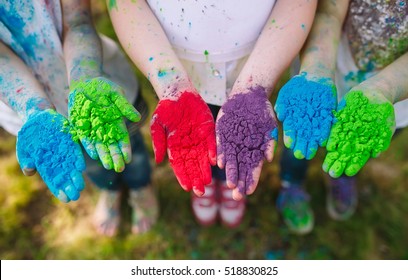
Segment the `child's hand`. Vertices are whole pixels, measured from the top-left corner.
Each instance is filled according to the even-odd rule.
[[[163,161],[167,149],[167,151],[170,163],[179,182],[183,189],[187,191],[193,190],[198,195],[204,194],[204,186],[211,182],[211,170],[210,165],[216,165],[215,127],[212,115],[208,107],[198,93],[185,91],[177,100],[162,99],[158,104],[151,121],[151,132],[155,155],[156,162],[159,163]]]
[[[294,150],[294,156],[299,159],[312,159],[315,155],[319,146],[325,147],[333,121],[333,115],[332,111],[336,109],[337,101],[335,86],[330,78],[315,81],[309,80],[305,73],[302,74],[294,77],[281,88],[275,105],[275,109],[278,119],[283,122],[284,142],[286,147]]]
[[[230,188],[234,188],[233,194],[233,198],[237,200],[241,199],[243,195],[252,193],[255,191],[261,171],[263,162],[265,158],[269,161],[272,161],[275,146],[278,134],[277,123],[272,107],[267,97],[265,90],[261,87],[251,88],[247,93],[238,93],[232,96],[222,107],[218,116],[216,125],[218,165],[221,169],[225,167],[227,179],[227,184]]]
[[[85,186],[82,173],[85,169],[85,163],[80,145],[74,142],[71,135],[68,131],[69,129],[64,127],[68,122],[63,116],[51,109],[49,109],[31,115],[18,133],[16,146],[17,158],[24,175],[33,175],[36,169],[52,193],[60,200],[67,203],[71,200],[77,200]]]
[[[123,118],[125,117],[132,121],[136,122],[140,120],[140,115],[132,105],[124,97],[122,88],[107,79],[99,77],[83,82],[78,82],[73,86],[70,94],[68,107],[69,111],[69,120],[72,125],[71,133],[74,135],[74,140],[80,140],[89,156],[95,160],[99,158],[106,169],[113,169],[117,172],[124,171],[125,163],[131,162],[131,149],[129,137]]]
[[[323,164],[323,170],[329,173],[334,179],[340,176],[344,173],[349,176],[354,176],[365,164],[370,157],[376,157],[383,151],[389,147],[392,135],[395,130],[395,119],[393,105],[385,98],[381,92],[369,91],[362,91],[354,89],[347,93],[338,106],[338,110],[334,113],[335,121],[331,131],[327,146],[328,153]]]

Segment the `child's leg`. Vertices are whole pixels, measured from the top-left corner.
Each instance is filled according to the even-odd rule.
[[[129,196],[129,204],[132,208],[132,232],[135,234],[143,233],[149,230],[156,223],[159,212],[158,201],[151,185],[151,168],[149,159],[149,155],[147,151],[140,130],[131,135],[130,137],[132,149],[132,160],[126,167],[122,174],[122,178],[129,188],[130,189]]]
[[[140,133],[140,129],[148,115],[148,108],[139,91],[134,105],[137,110],[141,113],[142,117],[141,121],[137,123],[128,123],[128,130],[130,134],[130,138],[132,150],[132,160],[126,167],[122,174],[122,178],[129,188],[129,204],[132,208],[132,233],[137,234],[148,231],[156,222],[158,217],[159,211],[158,201],[151,185],[151,169],[149,155],[146,149],[142,134]]]
[[[313,227],[314,221],[313,213],[309,205],[309,196],[304,189],[303,185],[306,177],[306,173],[308,166],[307,160],[299,160],[295,158],[291,150],[284,148],[281,158],[280,165],[281,169],[280,173],[282,185],[277,201],[277,208],[282,214],[285,223],[292,232],[299,234],[305,234],[311,231]]]
[[[111,170],[107,170],[102,166],[100,162],[92,159],[87,155],[85,155],[87,168],[85,172],[89,178],[100,190],[100,196],[94,214],[94,222],[96,229],[100,234],[110,236],[115,235],[118,229],[120,218],[120,202],[119,177],[115,171]]]
[[[198,222],[203,225],[208,225],[213,224],[216,220],[218,210],[219,210],[222,223],[229,227],[235,227],[240,225],[245,212],[245,199],[238,201],[232,200],[232,190],[226,187],[226,177],[225,170],[221,169],[217,166],[212,166],[212,183],[205,187],[205,193],[202,197],[198,197],[192,194],[192,206],[193,212]],[[213,117],[215,121],[220,109],[219,106],[209,105]]]

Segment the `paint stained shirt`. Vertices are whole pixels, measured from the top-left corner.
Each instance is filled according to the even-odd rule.
[[[163,28],[177,55],[181,60],[196,88],[207,103],[220,106],[225,102],[234,82],[253,48],[275,4],[276,0],[255,0],[247,1],[225,0],[221,1],[213,0],[195,0],[179,1],[157,0],[147,0],[148,4]]]
[[[344,29],[350,45],[354,60],[358,68],[363,71],[369,71],[382,69],[403,54],[408,50],[408,1],[404,0],[351,0],[350,2],[348,15],[345,21]]]

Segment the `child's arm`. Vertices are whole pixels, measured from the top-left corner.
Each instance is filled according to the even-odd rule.
[[[116,33],[124,49],[134,63],[148,79],[154,88],[156,93],[160,99],[177,99],[179,94],[185,91],[196,91],[189,79],[187,73],[173,50],[169,41],[159,22],[148,5],[145,0],[136,1],[124,0],[111,1],[107,0],[110,16]]]
[[[388,149],[395,129],[395,118],[393,104],[397,102],[408,98],[408,52],[374,76],[365,81],[352,89],[347,93],[339,104],[338,110],[335,114],[337,121],[333,126],[327,145],[327,149],[328,153],[323,164],[323,169],[333,177],[337,178],[344,173],[349,176],[354,176],[363,167],[370,157],[376,157],[382,152]]]
[[[301,74],[292,78],[280,91],[275,106],[278,119],[283,122],[284,142],[287,148],[293,149],[295,157],[299,159],[312,159],[315,155],[319,146],[326,146],[333,120],[332,111],[336,109],[337,101],[337,94],[334,82],[334,76],[337,54],[337,47],[340,39],[342,26],[348,7],[348,1],[335,1],[321,0],[319,4],[313,26],[307,41],[301,53]]]
[[[160,100],[151,120],[151,130],[156,162],[161,162],[167,153],[175,174],[181,186],[187,191],[192,190],[198,195],[203,195],[205,186],[211,182],[211,173],[210,164],[215,164],[216,151],[214,122],[210,110],[199,95],[189,79],[187,73],[176,56],[162,28],[147,4],[145,0],[132,1],[128,0],[108,1],[109,11],[115,30],[124,49],[137,66],[149,80],[153,86]]]
[[[270,103],[268,98],[282,73],[289,65],[302,46],[311,27],[316,7],[317,1],[298,0],[294,1],[277,1],[269,18],[249,58],[234,85],[228,101],[223,105],[217,120],[218,164],[221,168],[226,167],[227,181],[228,186],[235,189],[233,195],[235,199],[239,199],[245,194],[250,194],[255,190],[261,170],[264,158],[271,162],[273,156],[275,143],[277,139],[277,123]],[[241,135],[242,137],[232,137],[232,135]],[[235,147],[242,147],[239,151]]]
[[[128,133],[122,117],[125,117],[132,121],[137,121],[141,118],[136,109],[125,99],[122,88],[103,77],[102,66],[102,52],[99,38],[92,24],[89,0],[64,0],[62,4],[64,24],[64,35],[63,46],[71,90],[68,100],[69,119],[73,126],[73,131],[75,138],[80,140],[89,155],[94,159],[100,159],[105,168],[119,172],[123,171],[125,164],[131,161],[131,148]]]
[[[79,145],[72,141],[71,135],[66,130],[66,121],[64,117],[56,112],[48,100],[42,87],[21,59],[14,54],[14,53],[0,41],[0,99],[13,109],[23,121],[24,125],[18,133],[16,146],[17,158],[23,173],[29,176],[38,171],[52,193],[59,199],[64,202],[78,199],[80,191],[84,188],[84,181],[81,173],[85,168],[85,162]]]
[[[33,75],[31,71],[27,67],[22,60],[17,57],[9,48],[0,41],[0,99],[4,102],[12,109],[14,110],[23,121],[24,124],[31,115],[41,110],[54,109],[47,98],[41,85]]]

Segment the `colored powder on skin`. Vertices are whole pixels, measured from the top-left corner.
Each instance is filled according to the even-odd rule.
[[[207,63],[209,60],[209,53],[206,49],[204,52],[204,55]]]
[[[153,57],[149,57],[149,61],[153,61],[154,58]]]
[[[265,157],[264,155],[267,148],[267,144],[277,133],[277,123],[271,114],[272,108],[268,108],[268,101],[265,89],[261,87],[251,88],[248,93],[234,95],[222,108],[224,115],[218,120],[216,129],[220,142],[221,150],[224,154],[225,158],[227,177],[230,181],[238,183],[238,189],[242,194],[246,194],[247,188],[254,182],[253,175],[254,169],[258,167],[260,163]]]
[[[158,74],[158,77],[162,78],[163,77],[167,74],[166,70],[159,70],[157,76]]]
[[[66,185],[72,180],[76,172],[81,172],[85,170],[85,164],[79,146],[73,141],[71,136],[68,131],[63,129],[65,121],[67,120],[53,110],[47,110],[35,114],[26,122],[18,133],[17,140],[17,152],[20,165],[23,168],[30,168],[35,167],[53,194],[58,197],[60,190],[67,186],[63,191],[69,194],[72,193],[77,193],[69,198],[73,200],[78,199],[80,189],[76,190],[68,189],[74,187]]]
[[[109,0],[108,7],[109,10],[112,10],[114,7],[117,11],[118,9],[116,0]]]
[[[212,154],[215,160],[216,151],[215,134],[215,126],[213,118],[208,106],[202,99],[199,94],[190,92],[183,92],[178,100],[172,100],[164,99],[160,101],[152,117],[151,126],[151,133],[154,146],[155,158],[157,163],[162,162],[168,149],[169,161],[179,182],[183,189],[189,191],[193,188],[200,193],[204,193],[204,186],[209,184],[211,180],[210,155]]]
[[[303,73],[293,78],[280,90],[275,107],[278,119],[283,122],[283,126],[285,137],[285,142],[289,148],[294,149],[295,157],[299,159],[305,158],[310,159],[314,157],[319,145],[324,147],[329,136],[333,120],[333,116],[332,112],[336,107],[336,91],[335,87],[330,85],[323,78],[320,82],[311,81],[306,78],[307,73]]]
[[[389,147],[392,135],[392,127],[395,126],[395,121],[393,105],[387,102],[370,101],[361,91],[354,91],[348,93],[339,105],[339,110],[334,113],[336,121],[333,127],[327,147],[328,153],[323,165],[324,170],[329,172],[332,177],[339,177],[345,171],[346,175],[351,176],[355,175],[365,164],[370,157],[376,157],[380,152],[384,151]]]
[[[69,106],[70,110],[69,114],[72,127],[71,132],[75,141],[79,140],[86,137],[94,143],[101,142],[108,145],[117,143],[126,139],[127,132],[125,128],[121,128],[123,108],[128,104],[123,104],[115,101],[113,96],[110,100],[110,93],[115,92],[111,85],[106,82],[98,80],[91,80],[86,82],[79,81],[76,85],[76,89],[69,97]]]

